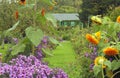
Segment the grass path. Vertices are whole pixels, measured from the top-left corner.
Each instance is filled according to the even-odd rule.
[[[75,61],[75,53],[73,49],[72,45],[70,41],[64,41],[64,43],[63,41],[59,47],[58,45],[54,51],[53,49],[53,56],[45,58],[49,63],[50,66],[53,67],[62,67],[62,68]]]
[[[50,56],[44,59],[48,62],[48,64],[49,66],[55,68],[55,67],[63,69],[67,74],[68,74],[69,78],[75,78],[75,75],[78,75],[80,73],[75,71],[79,69],[80,68],[75,68],[77,67],[73,64],[76,62],[75,55],[75,53],[73,49],[72,44],[70,41],[65,41],[61,43],[61,46],[57,46],[55,50],[53,50],[53,56]]]

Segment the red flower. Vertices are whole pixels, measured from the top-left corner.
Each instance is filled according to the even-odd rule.
[[[42,16],[46,15],[45,14],[45,10],[46,9],[42,8],[41,13]]]
[[[27,4],[26,3],[26,0],[20,0],[20,4],[23,5]]]
[[[17,10],[15,13],[15,19],[17,20],[19,16],[19,12]]]

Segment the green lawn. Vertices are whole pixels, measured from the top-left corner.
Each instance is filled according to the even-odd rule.
[[[73,49],[72,45],[70,41],[64,41],[64,43],[63,41],[59,47],[58,45],[54,51],[53,49],[53,56],[50,56],[44,59],[48,61],[50,66],[55,67],[63,67],[63,65],[67,65],[75,61],[75,53]]]
[[[59,47],[58,45],[54,51],[53,49],[53,56],[46,57],[45,59],[48,63],[49,66],[55,68],[55,67],[63,69],[69,76],[69,78],[80,78],[78,77],[79,73],[78,70],[80,69],[76,64],[75,53],[73,49],[72,44],[70,41],[64,41],[64,43],[63,41]]]

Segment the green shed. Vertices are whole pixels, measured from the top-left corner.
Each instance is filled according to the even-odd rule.
[[[79,15],[76,13],[55,13],[57,14],[52,14],[53,16],[57,21],[57,25],[60,26],[75,26],[80,24],[80,21],[78,17]]]

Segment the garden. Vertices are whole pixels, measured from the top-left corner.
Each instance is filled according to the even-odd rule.
[[[1,0],[0,3],[0,78],[120,78],[120,40],[120,13],[119,0],[115,2],[114,1],[115,5],[107,5],[103,7],[107,7],[104,12],[101,4],[93,4],[95,5],[90,4],[86,5],[86,1],[88,4],[90,0],[74,0],[71,5],[72,0],[69,2],[58,0]],[[64,21],[59,20],[59,21],[54,18],[53,13],[74,13],[73,16],[75,13],[79,14],[74,16],[78,20],[68,19]],[[95,7],[95,9],[85,9],[90,6]],[[100,5],[100,8],[96,7],[96,6]],[[60,27],[59,25],[62,21],[62,23]],[[77,24],[73,23],[77,21]],[[98,3],[96,2],[92,1],[94,3]],[[70,24],[73,25],[74,26],[70,26]],[[62,26],[64,24],[66,26]],[[69,24],[66,23],[69,22]]]

